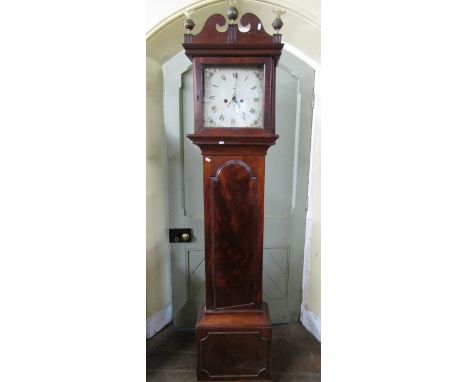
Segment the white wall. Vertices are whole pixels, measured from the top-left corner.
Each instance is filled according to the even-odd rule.
[[[182,49],[181,44],[184,32],[182,11],[187,8],[194,8],[193,18],[196,24],[193,33],[197,34],[207,17],[214,12],[225,14],[226,1],[212,0],[195,1],[183,0],[162,1],[158,0],[147,0],[147,132],[147,318],[153,328],[150,335],[167,319],[171,301],[170,259],[167,241],[167,200],[165,143],[162,115],[162,76],[161,67],[164,62]],[[264,21],[266,32],[273,33],[271,23],[275,17],[271,9],[285,9],[287,13],[283,16],[284,26],[281,31],[283,35],[283,41],[316,69],[317,79],[320,60],[320,0],[261,1],[249,0],[240,0],[237,6],[241,14],[248,11],[256,14]],[[320,243],[320,118],[316,102],[314,118],[309,199],[309,206],[307,222],[308,231],[305,235],[309,238],[306,246],[304,276],[304,296],[302,318],[304,323],[316,336],[320,337],[320,266],[321,262]]]

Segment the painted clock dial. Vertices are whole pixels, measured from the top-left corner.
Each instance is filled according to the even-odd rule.
[[[263,128],[263,68],[259,67],[206,67],[204,70],[204,126],[210,128],[222,127],[237,128]]]

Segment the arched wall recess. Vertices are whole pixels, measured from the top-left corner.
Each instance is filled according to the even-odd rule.
[[[182,50],[184,7],[163,20],[149,31],[146,37],[147,53],[147,338],[155,333],[171,319],[171,290],[169,249],[167,241],[167,178],[166,152],[163,123],[163,88],[162,65],[170,58]],[[239,13],[254,12],[265,23],[264,28],[268,33],[273,34],[271,23],[274,17],[272,9],[282,8],[288,12],[283,16],[284,24],[282,31],[286,49],[314,68],[316,75],[315,86],[316,97],[320,74],[320,30],[319,15],[308,12],[310,2],[306,0],[298,1],[265,1],[244,0],[238,3]],[[304,306],[320,317],[320,290],[317,290],[317,279],[320,286],[320,245],[318,236],[308,232],[305,245],[306,257],[304,263]],[[312,161],[310,174],[312,187],[309,191],[309,200],[317,202],[317,193],[320,189],[320,162],[316,160],[319,150],[320,122],[319,105],[316,99],[313,121]],[[192,18],[197,25],[192,33],[198,33],[207,17],[214,13],[225,14],[226,2],[218,0],[205,0],[188,3],[193,10]],[[312,204],[308,207],[308,230],[313,226],[320,226],[320,209]],[[315,286],[313,291],[309,291],[310,285]],[[312,235],[315,239],[310,242]],[[316,5],[313,9],[319,9]]]

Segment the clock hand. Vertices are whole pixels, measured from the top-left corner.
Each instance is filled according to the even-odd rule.
[[[236,96],[237,86],[238,78],[236,75],[235,79],[235,83],[234,92],[232,98],[227,104],[228,107],[233,101],[239,108],[240,106],[237,100]]]
[[[236,79],[235,84],[233,98],[234,102],[236,97],[237,83],[238,79],[239,78],[235,77],[235,81]]]

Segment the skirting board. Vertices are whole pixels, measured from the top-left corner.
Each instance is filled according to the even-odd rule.
[[[301,321],[304,327],[315,337],[320,341],[321,341],[321,321],[320,317],[319,317],[311,311],[307,310],[302,304],[301,309]]]
[[[164,308],[160,310],[155,312],[147,319],[146,326],[146,339],[150,338],[172,321],[173,310],[172,309],[172,305],[169,305]]]

